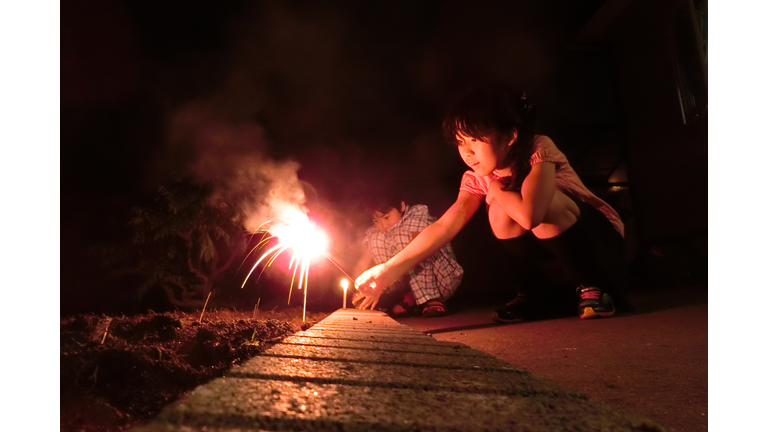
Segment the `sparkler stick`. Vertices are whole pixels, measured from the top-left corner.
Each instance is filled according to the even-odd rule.
[[[308,287],[309,266],[307,264],[306,269],[306,273],[304,281],[305,281],[304,294],[304,303],[305,307],[303,309],[302,323],[306,321],[305,316],[306,318],[306,307]]]
[[[330,262],[336,266],[339,271],[350,280],[355,280],[351,276],[340,267],[329,255],[325,254],[324,255]],[[357,289],[357,284],[354,284],[354,288]]]
[[[252,317],[252,319],[255,319],[256,315],[257,312],[259,307],[260,301],[260,297],[259,297],[256,304],[255,305]]]
[[[201,314],[199,318],[198,323],[201,323],[203,316],[204,313],[209,300],[212,293],[212,291],[210,291],[208,295],[205,303],[201,312]]]
[[[103,345],[107,336],[112,319],[113,318],[109,318],[107,321],[107,323],[104,332],[101,342],[102,346]]]

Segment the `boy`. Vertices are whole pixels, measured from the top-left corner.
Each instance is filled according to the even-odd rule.
[[[412,269],[398,281],[382,292],[368,296],[358,292],[353,299],[353,304],[360,308],[372,308],[378,305],[387,310],[396,317],[409,315],[419,306],[423,317],[436,317],[445,315],[447,311],[445,302],[453,295],[461,281],[463,274],[463,269],[457,262],[449,242],[430,257]],[[427,206],[421,205],[407,206],[404,201],[391,197],[383,197],[368,205],[372,213],[374,226],[367,230],[363,243],[363,252],[354,269],[357,275],[372,265],[385,262],[404,248],[424,228],[435,221],[429,214]]]

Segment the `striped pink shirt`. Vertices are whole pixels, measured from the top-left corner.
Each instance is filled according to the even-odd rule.
[[[555,145],[549,137],[542,135],[537,135],[535,139],[533,153],[530,159],[531,165],[542,162],[553,162],[556,167],[555,177],[556,189],[593,206],[607,217],[617,231],[624,237],[624,225],[617,212],[604,201],[587,189],[571,166],[566,157]],[[480,176],[471,170],[467,170],[462,177],[460,189],[481,198],[485,197],[487,205],[489,204],[487,196],[489,185],[492,181],[501,177],[494,171],[490,176]]]

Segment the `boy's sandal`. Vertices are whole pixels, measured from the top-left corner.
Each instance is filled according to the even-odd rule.
[[[444,303],[439,300],[433,299],[425,303],[422,308],[422,316],[427,318],[434,317],[438,317],[446,315],[447,311]]]
[[[401,301],[391,308],[392,317],[405,317],[412,316],[415,308],[415,304],[413,305],[409,304],[404,301]],[[399,312],[395,312],[395,309],[398,305],[401,309],[403,310]]]

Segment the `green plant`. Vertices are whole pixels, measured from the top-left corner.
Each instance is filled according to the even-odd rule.
[[[132,247],[135,253],[132,270],[143,278],[137,293],[140,297],[155,285],[163,290],[174,305],[186,307],[200,307],[209,293],[214,290],[224,274],[244,255],[246,238],[242,229],[237,225],[238,217],[236,206],[215,197],[211,185],[188,179],[176,179],[159,187],[154,207],[134,207],[129,223],[133,230]]]

